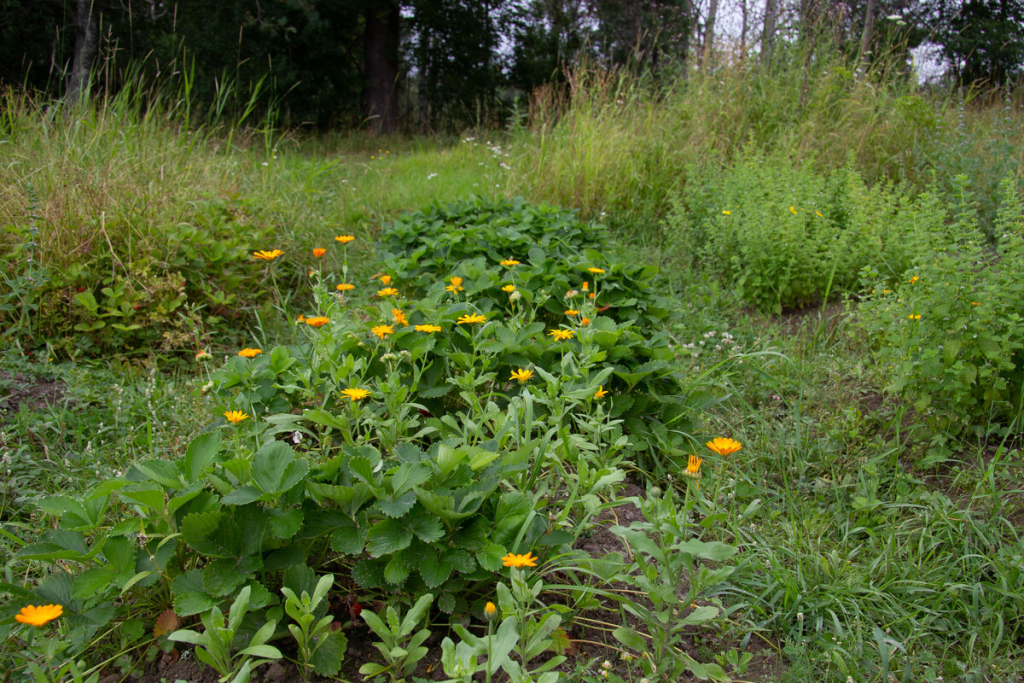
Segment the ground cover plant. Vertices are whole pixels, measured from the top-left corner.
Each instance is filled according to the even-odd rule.
[[[3,167],[4,278],[0,386],[0,556],[4,566],[0,659],[13,680],[380,680],[1007,681],[1020,677],[1022,633],[1019,266],[1024,229],[1017,177],[995,158],[1004,181],[994,201],[989,176],[945,178],[970,152],[931,141],[902,170],[884,160],[890,141],[950,135],[943,103],[876,96],[838,70],[813,77],[805,118],[763,123],[765,130],[807,131],[840,111],[876,126],[855,155],[788,133],[789,149],[732,148],[698,161],[680,141],[697,125],[677,117],[678,136],[588,133],[587,122],[617,129],[621,110],[650,107],[650,123],[669,110],[638,86],[619,105],[586,90],[562,122],[449,140],[303,139],[262,131],[191,129],[113,102],[62,121],[26,100],[8,97],[4,134],[17,162]],[[797,95],[762,84],[729,102],[749,125],[777,109],[766,98]],[[965,110],[963,129],[990,141],[1015,129],[1006,115],[995,132]],[[691,95],[757,82],[696,77]],[[916,176],[925,159],[946,159],[929,184]],[[887,120],[890,105],[907,114],[900,127]],[[602,116],[582,119],[588,100]],[[134,147],[117,144],[124,126]]]

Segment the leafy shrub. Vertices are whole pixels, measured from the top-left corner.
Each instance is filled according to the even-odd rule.
[[[767,156],[752,152],[728,169],[716,161],[688,167],[686,186],[676,198],[668,222],[672,238],[690,258],[691,265],[706,270],[734,288],[743,300],[763,311],[781,312],[782,308],[798,308],[815,303],[840,291],[856,289],[861,268],[871,265],[893,277],[907,268],[913,253],[913,225],[897,216],[906,209],[906,201],[899,193],[881,184],[870,188],[851,166],[827,176],[814,170],[810,164],[796,165],[784,155]]]
[[[959,204],[951,212],[944,209],[934,193],[921,197],[919,214],[931,226],[927,233],[928,243],[892,289],[873,269],[865,270],[865,282],[870,291],[861,307],[862,327],[875,341],[875,357],[889,378],[888,390],[907,397],[918,411],[927,415],[938,429],[955,433],[969,427],[984,427],[994,422],[1008,425],[1019,419],[1024,388],[1024,215],[1013,177],[1004,181],[1004,197],[996,222],[998,241],[996,250],[988,248],[978,223],[966,177],[958,178]]]

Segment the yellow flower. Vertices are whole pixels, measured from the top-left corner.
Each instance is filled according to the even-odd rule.
[[[297,323],[300,323],[305,322],[306,318],[303,314],[300,314],[296,320]]]
[[[520,265],[520,261],[509,259],[507,259],[500,262],[500,265],[504,266],[509,267]]]
[[[921,316],[920,314],[911,314],[907,317],[912,320],[920,320]]]
[[[569,309],[565,311],[565,315],[568,316],[574,316],[579,315],[579,311],[574,309]]]
[[[356,238],[351,235],[341,235],[336,237],[335,236],[335,240],[341,242],[342,244],[346,244],[354,240]]]
[[[712,451],[720,455],[725,456],[729,455],[741,449],[741,443],[730,438],[719,437],[706,443],[706,446]]]
[[[910,284],[915,284],[920,279],[918,275],[917,277],[916,275],[912,277],[910,281]]]
[[[482,314],[467,314],[462,316],[457,320],[457,324],[473,324],[482,323],[486,321],[486,316]]]
[[[549,335],[553,337],[558,341],[562,341],[572,339],[575,333],[573,330],[568,330],[556,329],[550,331]]]
[[[588,291],[589,289],[589,282],[585,281],[582,286],[582,290],[584,291]]]
[[[340,393],[349,398],[353,402],[365,399],[370,396],[371,392],[369,390],[361,388],[348,388],[341,391]]]
[[[594,395],[594,399],[600,399],[605,397],[609,392],[603,389],[603,385],[601,385]]]
[[[390,285],[392,279],[390,275],[383,275],[378,279],[385,285]]]
[[[249,417],[247,414],[241,411],[231,410],[223,413],[223,415],[227,420],[233,424],[237,424]]]
[[[593,267],[589,267],[588,271],[595,274],[604,274],[605,270],[599,268]]]
[[[510,380],[516,380],[523,383],[529,380],[534,374],[532,370],[526,369],[516,369],[511,374]]]
[[[257,355],[262,353],[262,349],[245,348],[238,352],[238,356],[249,358],[253,358]]]
[[[972,302],[972,305],[975,306],[980,306],[981,304],[981,302]]]
[[[532,551],[525,554],[518,554],[510,553],[506,556],[502,558],[504,567],[536,567],[536,563],[539,558],[532,557]]]
[[[493,602],[488,601],[484,608],[484,615],[487,620],[491,621],[495,618],[496,614],[496,607]]]
[[[337,290],[342,292],[354,290],[355,286],[354,284],[346,283],[341,283],[336,286]]]
[[[397,296],[399,293],[397,289],[390,287],[378,290],[378,296],[384,297],[393,296]]]
[[[691,454],[689,457],[687,468],[681,474],[694,478],[700,478],[701,476],[699,469],[703,460],[695,455]]]
[[[317,317],[306,318],[304,321],[306,324],[317,328],[322,326],[330,322],[329,318],[322,316],[315,316]]]
[[[271,261],[275,259],[284,254],[284,252],[280,250],[276,250],[270,251],[257,251],[253,253],[254,258],[258,260],[264,260]]]
[[[423,325],[415,325],[415,331],[429,333],[439,332],[443,329],[439,326],[430,324]]]
[[[15,617],[18,622],[31,625],[37,627],[41,627],[50,622],[62,616],[63,612],[62,605],[43,605],[38,607],[31,605],[24,606]]]
[[[461,286],[463,281],[461,277],[456,276],[451,278],[450,285],[446,287],[446,291],[453,293],[460,291],[464,291],[464,288]]]
[[[503,287],[502,288],[503,292],[510,293],[515,292],[516,288],[514,284],[510,284]]]
[[[788,207],[792,214],[796,214],[798,213],[794,206]]]
[[[814,212],[816,213],[817,217],[822,218],[824,217],[822,213],[819,211]]]
[[[382,339],[386,336],[394,333],[393,327],[389,325],[377,325],[379,326],[374,326],[371,330],[372,333]]]
[[[326,253],[326,249],[322,248],[314,248],[312,251],[313,255],[317,258],[321,258]]]
[[[394,324],[397,325],[407,326],[408,322],[402,310],[398,309],[392,309],[393,319]]]
[[[591,322],[589,318],[585,317],[581,319],[580,324],[582,326],[588,326]]]
[[[722,213],[722,214],[727,216],[731,215],[731,212],[727,210],[723,210]]]

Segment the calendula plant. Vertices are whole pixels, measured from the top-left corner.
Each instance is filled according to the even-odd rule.
[[[177,630],[169,636],[169,640],[194,644],[197,658],[221,674],[220,683],[248,683],[253,668],[281,659],[282,655],[278,648],[265,644],[275,632],[277,621],[268,620],[253,636],[246,647],[233,654],[233,641],[248,610],[251,588],[247,586],[242,589],[232,605],[227,620],[218,606],[202,614],[201,618],[205,631],[201,633],[187,629]]]
[[[524,555],[510,555],[506,560],[506,565],[511,566],[509,584],[501,583],[496,586],[499,607],[505,617],[502,626],[510,620],[515,620],[517,638],[513,650],[518,659],[508,657],[500,663],[513,683],[525,683],[532,680],[538,683],[555,683],[560,676],[553,669],[566,660],[562,655],[553,656],[535,668],[531,668],[531,661],[546,651],[553,649],[554,637],[559,633],[561,638],[565,639],[564,631],[559,632],[562,617],[556,609],[540,601],[540,596],[546,586],[543,577],[538,577],[531,583],[523,567],[536,566],[531,552]]]
[[[320,675],[333,676],[338,674],[347,644],[347,639],[342,632],[331,630],[333,616],[320,614],[326,611],[326,603],[323,602],[334,583],[334,574],[328,574],[320,577],[312,596],[305,590],[299,596],[287,586],[280,588],[286,599],[284,610],[296,623],[288,625],[288,629],[296,641],[304,680],[309,670],[313,669]]]
[[[361,615],[371,629],[381,640],[374,643],[384,658],[386,665],[368,663],[361,666],[359,673],[368,677],[386,673],[393,683],[404,683],[406,677],[414,671],[418,662],[427,654],[428,648],[421,646],[430,635],[430,628],[424,628],[414,633],[418,624],[426,617],[434,596],[430,593],[421,596],[403,618],[395,607],[389,605],[386,610],[386,622],[376,614],[368,610],[364,610]]]

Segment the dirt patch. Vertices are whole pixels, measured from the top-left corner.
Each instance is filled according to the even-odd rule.
[[[65,384],[59,380],[47,381],[37,378],[31,378],[21,374],[13,376],[0,370],[0,417],[16,413],[23,409],[27,411],[38,411],[62,401],[65,397],[67,388]]]

